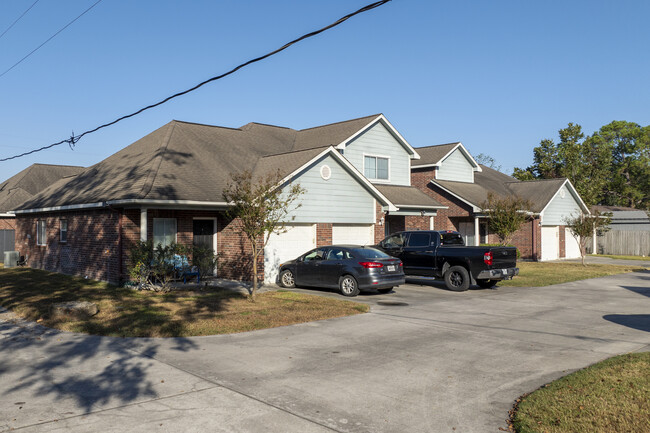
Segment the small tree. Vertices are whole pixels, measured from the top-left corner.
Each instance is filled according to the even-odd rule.
[[[611,213],[600,213],[597,211],[589,215],[580,213],[579,215],[570,217],[565,220],[565,224],[574,237],[578,237],[579,244],[583,267],[586,266],[585,261],[587,243],[591,237],[600,235],[610,230],[611,217]]]
[[[289,217],[290,212],[302,206],[296,202],[305,191],[299,184],[290,184],[282,188],[281,183],[283,179],[282,173],[278,170],[265,176],[255,178],[250,171],[246,171],[231,175],[231,181],[223,192],[223,196],[226,202],[232,204],[232,208],[227,212],[230,217],[239,219],[241,223],[241,230],[248,240],[252,250],[253,284],[249,299],[254,302],[258,284],[257,270],[258,258],[269,240],[272,233],[280,234],[286,232],[286,223],[293,220],[295,216]]]
[[[489,192],[487,201],[481,204],[483,211],[488,216],[488,226],[490,231],[495,233],[499,238],[500,244],[504,246],[510,244],[513,236],[528,219],[528,212],[531,207],[531,203],[527,200],[515,196],[499,197]]]

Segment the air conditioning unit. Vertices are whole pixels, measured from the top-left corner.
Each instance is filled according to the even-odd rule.
[[[5,251],[4,254],[4,267],[7,268],[12,268],[17,266],[17,263],[19,259],[19,252],[17,251]]]

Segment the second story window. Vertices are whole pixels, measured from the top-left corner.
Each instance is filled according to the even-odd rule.
[[[369,179],[380,180],[389,180],[389,159],[384,157],[370,156],[364,156],[364,176]]]

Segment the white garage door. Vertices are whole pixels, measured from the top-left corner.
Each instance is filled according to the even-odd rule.
[[[264,259],[265,283],[275,283],[277,277],[279,265],[284,261],[294,259],[309,250],[316,247],[316,225],[310,224],[308,225],[298,225],[286,226],[288,232],[280,234],[272,234],[264,250]]]
[[[332,244],[338,244],[373,245],[375,244],[374,239],[374,225],[348,225],[334,224],[332,230]]]
[[[580,258],[581,256],[579,242],[579,237],[574,237],[572,233],[571,233],[569,229],[565,229],[565,252],[566,258]]]
[[[559,258],[559,226],[544,227],[544,225],[541,229],[541,260],[555,260]]]

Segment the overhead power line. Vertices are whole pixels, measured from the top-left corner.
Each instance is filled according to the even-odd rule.
[[[320,29],[306,34],[289,42],[277,49],[261,56],[250,60],[237,66],[229,71],[220,75],[210,78],[198,84],[191,88],[168,97],[158,102],[140,109],[130,114],[126,115],[87,131],[77,135],[73,133],[71,137],[52,144],[17,155],[0,159],[1,162],[21,157],[38,152],[63,144],[67,144],[72,148],[79,140],[85,136],[129,118],[133,117],[145,111],[159,106],[173,99],[184,95],[194,91],[207,84],[225,77],[251,64],[258,62],[274,55],[305,39],[312,37],[341,24],[353,16],[363,13],[383,5],[392,0],[382,0],[367,5],[352,13],[340,18],[331,24]]]
[[[103,0],[97,0],[94,4],[87,9],[74,19],[67,24],[29,53],[1,74],[0,73],[0,78],[6,74],[25,60],[33,54],[48,42],[51,40],[76,21],[84,15]]]
[[[23,18],[24,14],[25,15],[37,4],[39,0],[36,0],[33,4],[18,17],[5,31],[0,34],[0,39],[19,21]]]

